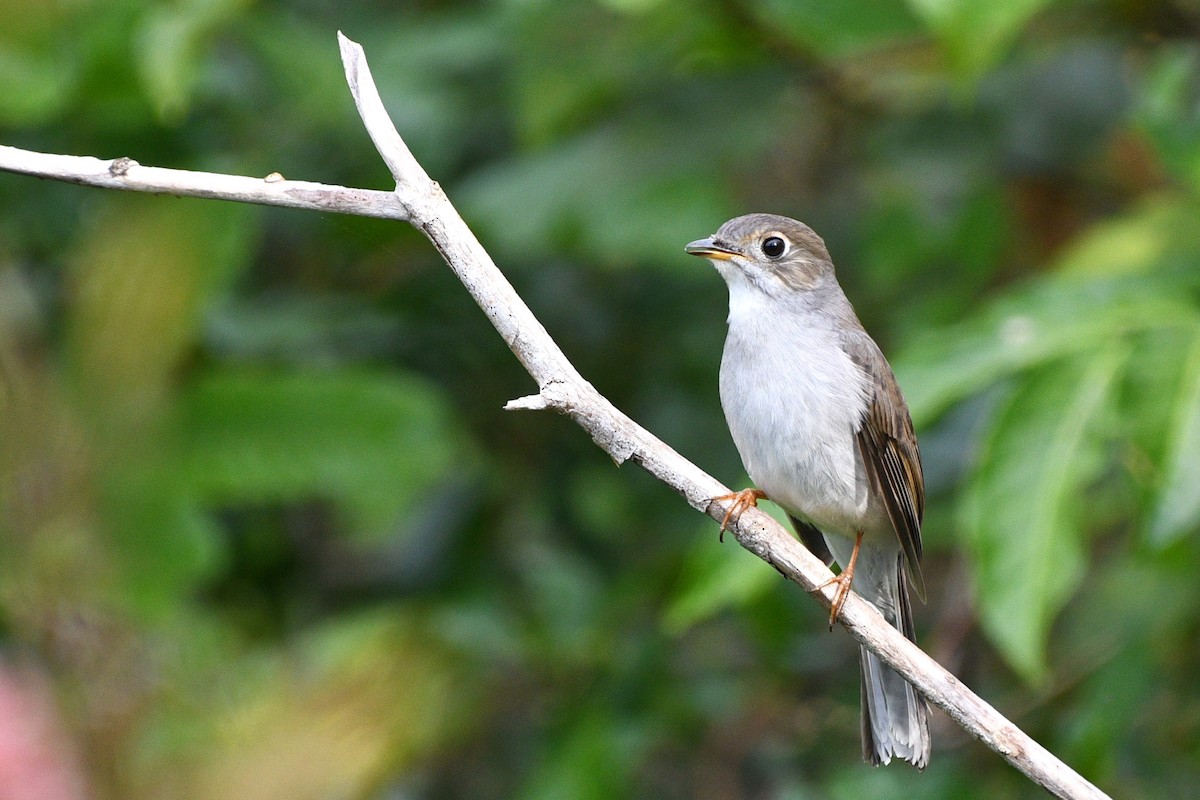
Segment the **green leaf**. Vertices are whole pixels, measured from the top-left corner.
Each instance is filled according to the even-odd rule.
[[[0,48],[0,85],[11,88],[0,93],[0,122],[8,126],[32,126],[45,123],[56,116],[71,99],[70,93],[77,78],[75,70],[64,63],[58,54],[40,53],[36,51],[6,44]]]
[[[826,57],[850,56],[868,49],[880,47],[913,37],[920,33],[920,22],[904,4],[890,0],[757,0],[758,13],[772,29],[781,28],[784,33]]]
[[[161,119],[174,123],[186,114],[190,95],[201,74],[200,63],[207,40],[216,29],[237,17],[246,0],[185,0],[181,2],[154,6],[146,18],[135,53],[140,57],[139,66],[142,79]]]
[[[602,0],[603,4],[608,6],[616,11],[631,14],[640,14],[649,11],[662,4],[665,0]]]
[[[1045,645],[1048,628],[1082,577],[1084,566],[1081,527],[1081,490],[1101,464],[1097,438],[1088,427],[1104,406],[1118,372],[1127,357],[1127,348],[1112,346],[1087,357],[1077,357],[1032,373],[1016,388],[996,417],[967,487],[960,510],[964,533],[973,557],[983,627],[1006,659],[1026,679],[1034,683],[1046,676]]]
[[[989,2],[978,0],[908,0],[908,4],[938,38],[954,71],[965,78],[973,78],[983,73],[999,59],[1033,15],[1049,4],[1051,0],[1008,0],[1004,2]]]
[[[255,229],[253,212],[240,205],[145,196],[105,196],[71,257],[70,329],[71,358],[76,380],[89,394],[89,406],[107,435],[127,435],[118,423],[143,425],[159,406],[181,363],[195,345],[205,307],[246,262],[249,242]]]
[[[1198,211],[1194,204],[1180,201],[1177,196],[1168,194],[1144,198],[1132,211],[1094,225],[1073,241],[1059,258],[1057,269],[1061,274],[1089,277],[1106,277],[1146,274],[1163,263],[1163,259],[1173,252],[1198,251],[1200,246],[1193,223]]]
[[[1200,54],[1193,41],[1171,46],[1156,48],[1152,51],[1138,97],[1135,119],[1154,147],[1166,174],[1188,180],[1194,189],[1200,189],[1200,119],[1195,112],[1197,95],[1200,91]]]
[[[1200,327],[1183,362],[1182,374],[1166,439],[1167,447],[1158,496],[1149,530],[1149,538],[1156,546],[1167,546],[1200,524]]]
[[[331,499],[341,504],[355,527],[379,534],[413,508],[427,491],[448,478],[452,469],[463,470],[463,439],[446,415],[443,400],[433,388],[414,378],[347,370],[288,374],[232,369],[203,377],[183,399],[184,472],[197,497],[209,504],[228,505],[288,502],[313,498]]]
[[[740,547],[720,547],[706,536],[693,549],[684,566],[683,586],[667,607],[662,620],[663,627],[669,634],[678,635],[729,607],[742,605],[762,595],[777,582],[778,574],[754,555]]]
[[[144,619],[164,619],[178,611],[181,604],[189,601],[197,584],[210,575],[220,561],[219,536],[212,519],[200,514],[178,475],[177,464],[169,450],[154,449],[145,453],[143,458],[132,462],[120,460],[110,463],[104,475],[101,496],[105,518],[118,557],[121,579],[117,587],[123,600]]]
[[[958,326],[927,335],[905,348],[893,362],[916,426],[921,428],[955,403],[1017,373],[1074,353],[1092,352],[1109,342],[1146,329],[1193,326],[1198,318],[1195,307],[1175,288],[1143,278],[1082,281],[1075,277],[1054,275],[1013,293]]]
[[[680,635],[693,626],[710,618],[729,607],[741,606],[758,598],[779,582],[777,572],[757,557],[740,547],[721,546],[716,540],[715,528],[706,522],[684,564],[680,586],[664,613],[662,623],[664,630],[673,635]],[[772,504],[762,504],[761,508],[777,518],[781,524],[790,529],[784,513]]]

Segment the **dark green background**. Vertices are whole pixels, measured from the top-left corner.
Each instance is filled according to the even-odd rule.
[[[388,189],[389,179],[356,116],[341,73],[335,30],[361,42],[400,131],[567,354],[602,393],[696,463],[734,487],[745,482],[715,392],[726,298],[719,276],[681,248],[735,214],[765,210],[802,218],[825,237],[848,295],[898,371],[921,437],[929,494],[925,533],[929,603],[916,609],[919,643],[1001,711],[1107,791],[1122,797],[1187,797],[1200,778],[1200,7],[1194,1],[660,0],[350,3],[183,0],[172,3],[0,0],[0,142],[47,152],[133,158],[145,164]],[[534,386],[425,240],[403,224],[168,197],[135,196],[0,174],[0,757],[61,785],[58,797],[162,798],[673,798],[1040,797],[1039,790],[937,712],[930,768],[870,768],[859,762],[857,648],[842,631],[827,633],[822,609],[634,466],[618,468],[565,418],[500,411]]]

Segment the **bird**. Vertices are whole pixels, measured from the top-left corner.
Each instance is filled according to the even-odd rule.
[[[754,487],[713,499],[731,501],[721,527],[763,497],[784,508],[803,543],[829,566],[835,560],[842,570],[829,583],[837,586],[830,616],[831,628],[852,587],[910,640],[915,639],[908,583],[925,599],[920,530],[924,503],[924,480],[919,450],[908,408],[889,363],[859,320],[838,281],[825,242],[806,224],[784,216],[756,213],[729,219],[712,236],[688,243],[685,252],[708,259],[727,284],[729,296],[728,328],[719,373],[719,392],[729,431]],[[924,770],[931,750],[928,703],[904,678],[867,649],[861,648],[861,729],[864,760],[876,766],[898,758]]]

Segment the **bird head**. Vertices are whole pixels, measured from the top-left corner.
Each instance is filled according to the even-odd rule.
[[[834,281],[834,269],[823,240],[808,226],[796,220],[776,215],[757,213],[734,218],[724,224],[710,237],[691,242],[684,248],[687,253],[708,258],[729,285],[732,292],[745,287],[775,297],[811,292]]]

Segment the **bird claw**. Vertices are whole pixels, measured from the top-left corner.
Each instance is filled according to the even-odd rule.
[[[834,576],[817,587],[814,591],[820,591],[836,583],[837,587],[831,605],[829,621],[829,628],[831,632],[850,593],[853,578],[852,573],[843,572]]]
[[[832,630],[842,609],[850,594],[856,563],[862,543],[863,533],[859,532],[857,535],[855,545],[848,563],[842,571],[817,587],[815,591],[820,591],[833,584],[838,586],[831,604],[831,611],[829,621],[829,629]]]
[[[755,488],[748,488],[740,491],[711,498],[712,502],[732,501],[726,511],[720,525],[719,534],[719,541],[723,542],[723,536],[731,521],[735,522],[748,507],[757,507],[757,500],[766,498],[765,493]]]

